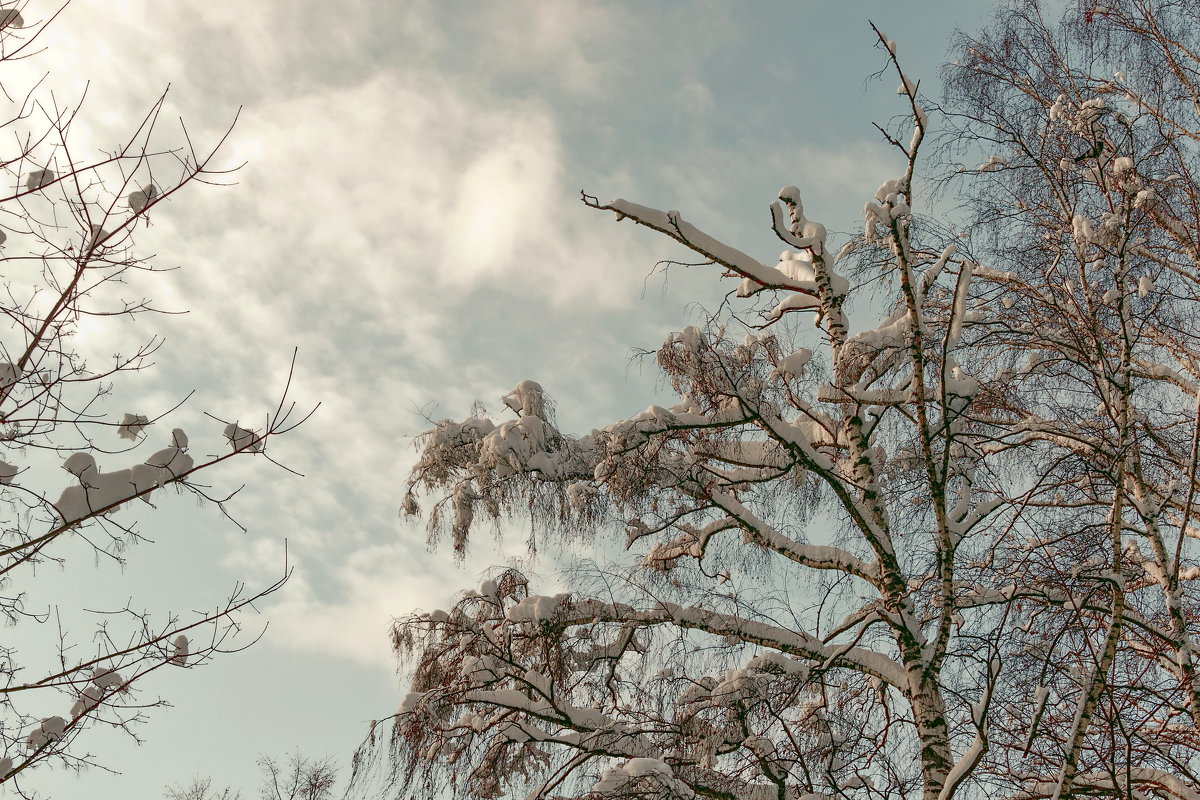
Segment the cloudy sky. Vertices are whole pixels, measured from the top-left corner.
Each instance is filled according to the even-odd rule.
[[[491,564],[522,555],[519,532],[510,542],[479,541],[467,562],[457,567],[445,549],[428,552],[422,527],[397,517],[414,436],[429,417],[464,416],[476,397],[492,407],[519,379],[538,379],[556,399],[564,428],[587,431],[664,399],[651,369],[630,364],[632,348],[651,348],[729,291],[709,272],[655,271],[656,261],[683,256],[670,242],[581,206],[578,191],[675,209],[724,240],[768,260],[777,251],[765,211],[781,185],[800,185],[808,214],[834,232],[856,230],[863,201],[901,166],[870,125],[901,113],[893,77],[870,79],[885,63],[867,20],[895,39],[908,72],[932,98],[951,30],[976,28],[991,4],[982,0],[721,2],[313,0],[75,0],[46,33],[44,54],[6,69],[2,84],[13,94],[48,70],[45,87],[63,104],[88,92],[76,129],[77,147],[97,150],[121,140],[169,84],[159,141],[178,145],[180,117],[197,144],[213,143],[242,109],[219,162],[242,167],[228,188],[193,186],[158,207],[137,241],[162,266],[183,267],[137,285],[160,306],[190,313],[86,330],[84,347],[99,354],[154,331],[167,339],[154,368],[116,387],[111,412],[159,413],[193,389],[197,392],[163,427],[186,426],[201,453],[220,450],[219,426],[202,415],[261,421],[279,399],[293,348],[300,348],[292,392],[301,407],[322,406],[308,424],[273,445],[273,454],[303,479],[254,458],[237,459],[211,480],[226,490],[247,484],[230,507],[247,534],[186,497],[141,516],[141,530],[156,543],[135,548],[124,571],[84,557],[38,577],[42,603],[60,603],[69,622],[72,607],[134,598],[159,612],[212,608],[238,583],[265,586],[283,570],[285,538],[294,578],[246,621],[248,638],[267,628],[257,646],[204,667],[149,678],[174,707],[153,712],[139,747],[120,733],[97,732],[89,743],[103,765],[78,777],[44,772],[26,786],[56,797],[151,797],[163,786],[203,774],[254,795],[256,753],[334,755],[343,766],[373,720],[392,713],[402,695],[386,636],[390,618],[443,605]],[[25,16],[36,20],[57,6],[30,0]],[[548,556],[536,568],[552,581],[555,561]]]

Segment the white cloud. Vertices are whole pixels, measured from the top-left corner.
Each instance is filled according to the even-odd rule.
[[[706,84],[692,81],[685,84],[679,90],[679,102],[684,111],[696,116],[700,116],[711,112],[715,107],[715,101],[712,92]]]
[[[450,210],[446,217],[439,279],[448,285],[468,285],[491,273],[517,268],[538,270],[538,265],[523,263],[515,258],[520,245],[546,235],[545,222],[557,223],[554,206],[562,200],[553,196],[562,189],[559,179],[561,150],[549,119],[540,116],[509,120],[496,120],[507,129],[494,129],[484,151],[465,164],[461,177],[453,183]]]
[[[445,559],[433,559],[420,547],[424,536],[413,530],[404,539],[340,550],[335,559],[318,553],[294,555],[296,569],[284,591],[275,596],[267,607],[272,626],[269,638],[270,645],[295,652],[319,652],[390,670],[395,664],[388,647],[387,633],[393,620],[417,609],[430,611],[439,606],[446,607],[460,590],[473,586],[491,560],[484,553],[457,567]],[[260,540],[253,549],[256,563],[246,562],[243,566],[260,572],[262,581],[275,576],[282,559],[280,543]],[[436,568],[414,569],[419,561]]]
[[[606,73],[628,71],[621,61],[619,51],[611,46],[612,40],[630,26],[630,20],[617,8],[584,0],[557,0],[553,4],[535,0],[518,0],[501,4],[482,4],[477,13],[464,20],[472,44],[479,43],[478,62],[490,69],[536,75],[535,85],[558,84],[575,95],[593,95],[605,91],[609,85]]]

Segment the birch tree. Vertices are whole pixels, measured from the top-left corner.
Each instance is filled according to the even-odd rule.
[[[45,591],[46,581],[69,557],[90,556],[107,569],[96,580],[112,580],[107,567],[124,565],[148,539],[138,520],[162,520],[154,505],[168,493],[188,493],[221,515],[234,492],[215,489],[207,482],[208,469],[232,458],[268,457],[269,443],[298,423],[283,386],[280,402],[255,424],[216,419],[192,441],[184,430],[170,427],[169,408],[114,409],[108,399],[131,372],[147,368],[163,341],[157,337],[107,359],[83,351],[105,333],[157,309],[139,294],[162,267],[136,253],[133,239],[194,183],[223,183],[228,171],[213,162],[224,136],[209,150],[198,150],[183,129],[175,146],[162,146],[158,127],[166,96],[157,97],[122,145],[97,155],[76,145],[86,114],[82,102],[68,107],[49,94],[12,95],[12,80],[3,83],[12,114],[0,127],[7,136],[0,165],[0,269],[3,275],[0,339],[0,610],[7,628],[0,653],[0,784],[17,796],[30,796],[37,768],[49,765],[74,769],[96,764],[87,745],[94,732],[114,728],[134,736],[148,709],[164,703],[148,693],[156,670],[192,668],[249,642],[237,636],[241,613],[282,585],[288,568],[281,564],[280,581],[255,591],[239,586],[216,597],[209,611],[152,613],[134,600],[117,609],[100,605],[83,585],[72,600]],[[57,13],[39,17],[25,3],[0,3],[0,69],[38,53],[42,31]],[[63,620],[91,615],[95,626],[82,632]]]
[[[379,744],[360,753],[360,770],[386,756],[392,781],[423,796],[442,786],[463,797],[820,799],[1095,796],[1200,798],[1200,688],[1195,679],[1200,516],[1194,507],[1200,418],[1199,174],[1200,3],[1121,1],[1072,5],[1061,23],[1047,23],[1035,3],[1009,2],[981,35],[958,40],[942,116],[901,69],[894,42],[875,30],[907,122],[882,131],[896,151],[896,169],[864,192],[863,234],[841,243],[808,216],[800,189],[788,185],[770,205],[769,223],[785,250],[764,262],[708,235],[681,212],[583,195],[588,207],[671,238],[737,285],[718,315],[666,338],[655,358],[679,398],[577,437],[559,429],[542,386],[523,380],[503,400],[510,414],[440,421],[422,437],[403,510],[416,515],[424,498],[431,530],[464,549],[481,522],[528,519],[541,537],[598,545],[622,529],[634,567],[578,569],[569,593],[543,595],[517,570],[500,571],[445,609],[398,620],[392,643],[413,669],[412,686]],[[968,213],[953,223],[924,199],[946,181],[962,193]]]

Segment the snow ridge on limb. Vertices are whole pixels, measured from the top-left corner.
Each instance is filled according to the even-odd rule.
[[[752,257],[715,239],[684,220],[678,211],[662,211],[620,199],[616,199],[605,205],[588,202],[595,208],[612,211],[618,215],[618,219],[629,218],[640,224],[670,236],[694,251],[744,277],[770,288],[789,288],[799,291],[808,288],[801,282],[796,282],[777,269],[763,264]]]
[[[798,655],[827,667],[848,667],[884,681],[893,686],[903,686],[905,682],[904,672],[898,663],[884,655],[864,648],[828,645],[805,633],[692,606],[685,607],[670,603],[659,603],[654,609],[644,610],[592,600],[580,600],[573,603],[561,620],[570,624],[588,624],[592,622],[633,622],[640,626],[671,624],[683,628],[692,629],[716,636],[728,637],[790,655]]]
[[[579,787],[608,786],[604,778],[613,768],[628,774],[625,764],[650,768],[638,759],[657,759],[656,769],[701,796],[769,797],[751,765],[782,770],[799,755],[811,760],[841,751],[848,737],[833,708],[816,694],[802,693],[805,719],[787,724],[774,713],[816,673],[839,673],[847,662],[882,672],[882,680],[903,678],[903,672],[892,660],[861,648],[831,646],[804,634],[764,623],[750,627],[739,617],[667,603],[648,609],[561,594],[553,597],[530,595],[524,577],[510,570],[484,583],[486,592],[467,592],[451,611],[416,615],[397,625],[397,637],[425,651],[413,690],[402,703],[394,722],[407,752],[418,752],[435,741],[450,760],[470,766],[466,784],[479,795],[499,786],[498,763],[524,771],[545,758],[588,774]],[[738,666],[690,677],[665,668],[637,685],[618,679],[622,663],[678,636],[719,643],[737,655]],[[640,691],[666,692],[666,705],[641,706],[633,702]],[[728,640],[732,637],[744,642],[760,639],[769,644],[747,655]],[[588,676],[606,680],[622,697],[615,703],[610,691],[593,692]],[[854,765],[829,762],[834,773],[853,783]],[[436,737],[429,724],[452,708],[450,724]],[[700,750],[686,754],[668,743],[695,739]],[[820,789],[792,785],[785,796],[798,798]],[[791,736],[781,740],[772,731],[782,724],[791,727]],[[801,751],[795,749],[796,736],[808,740]],[[742,764],[732,772],[721,765]]]
[[[778,267],[769,267],[743,252],[719,241],[682,219],[678,211],[662,211],[620,199],[602,205],[594,198],[584,194],[584,202],[592,208],[613,211],[619,220],[627,218],[667,235],[743,279],[737,295],[747,297],[764,290],[786,290],[792,293],[783,299],[767,317],[767,321],[776,321],[789,311],[812,310],[828,315],[835,328],[841,328],[840,303],[849,285],[832,271],[832,258],[825,253],[825,227],[804,218],[797,187],[784,187],[779,196],[789,207],[791,222],[785,222],[782,209],[777,202],[771,205],[773,227],[786,244],[809,252],[813,271],[812,278],[795,278],[782,259]]]
[[[730,519],[743,529],[745,537],[769,550],[811,568],[845,572],[872,583],[878,582],[879,577],[878,566],[865,562],[842,548],[824,545],[812,545],[791,540],[755,514],[731,494],[722,492],[713,492],[714,504],[730,513]]]

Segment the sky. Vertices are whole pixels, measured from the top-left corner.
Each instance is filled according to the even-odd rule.
[[[309,422],[272,445],[272,455],[303,479],[254,456],[235,459],[206,478],[227,491],[246,485],[228,507],[245,532],[189,497],[169,498],[136,517],[149,542],[130,549],[123,570],[66,544],[67,566],[38,573],[35,591],[87,640],[91,620],[76,609],[135,600],[159,615],[213,607],[237,584],[264,587],[283,571],[285,540],[292,579],[243,621],[251,648],[193,669],[155,672],[143,693],[168,698],[173,707],[151,711],[140,745],[119,731],[96,730],[86,742],[100,765],[77,775],[44,769],[23,785],[45,797],[144,798],[199,774],[255,797],[257,754],[333,756],[344,770],[371,722],[394,712],[405,691],[386,637],[390,620],[416,610],[444,607],[456,591],[476,585],[487,567],[524,556],[520,524],[495,542],[479,538],[465,562],[457,565],[446,547],[428,550],[422,524],[397,515],[416,436],[438,417],[464,417],[477,398],[498,414],[499,398],[524,378],[540,381],[556,401],[563,429],[584,432],[668,399],[651,366],[630,358],[719,304],[729,288],[712,270],[656,269],[656,262],[685,256],[672,242],[582,206],[578,192],[676,210],[722,240],[768,260],[780,249],[769,230],[767,207],[782,185],[800,186],[808,215],[836,233],[858,229],[862,204],[903,166],[870,124],[903,113],[892,76],[870,79],[885,64],[868,19],[894,39],[907,72],[932,99],[953,29],[976,30],[991,8],[988,2],[682,2],[299,0],[74,0],[46,32],[43,54],[2,68],[10,94],[49,73],[40,91],[71,104],[87,91],[74,133],[78,150],[100,150],[127,135],[169,84],[158,141],[179,144],[181,118],[193,142],[212,143],[238,118],[217,162],[240,167],[226,187],[192,186],[157,207],[138,237],[139,252],[179,270],[140,278],[135,290],[182,314],[85,327],[80,347],[104,355],[154,332],[166,339],[153,368],[122,379],[109,403],[112,412],[161,413],[194,390],[185,405],[149,432],[146,454],[176,425],[188,430],[199,453],[221,451],[220,425],[203,415],[258,422],[276,407],[295,347],[299,349],[290,395],[302,411],[321,403]],[[555,581],[555,564],[580,553],[550,553],[533,566],[548,585]],[[30,0],[25,17],[47,16],[57,5]]]

